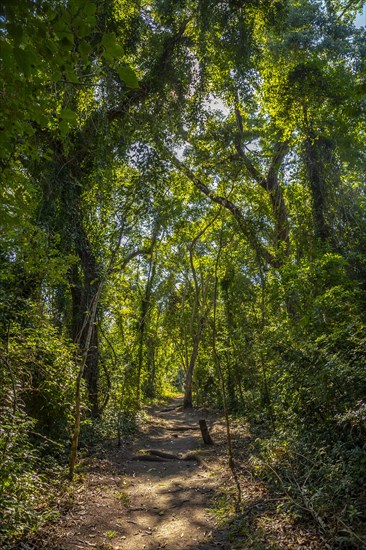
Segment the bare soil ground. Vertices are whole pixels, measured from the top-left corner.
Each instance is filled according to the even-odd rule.
[[[164,550],[267,549],[323,549],[327,547],[312,528],[297,525],[278,511],[276,501],[268,495],[266,488],[251,477],[249,469],[242,462],[240,476],[243,498],[241,515],[234,514],[235,486],[226,462],[225,429],[223,421],[203,411],[183,411],[180,398],[171,403],[172,410],[150,409],[148,419],[140,433],[132,444],[108,450],[103,458],[92,458],[87,467],[84,482],[76,493],[73,506],[53,525],[48,527],[34,539],[16,548],[30,549],[69,550],[95,548],[101,550]],[[184,457],[192,453],[197,460],[135,460],[140,453],[152,449]],[[198,424],[199,418],[206,418],[216,445],[204,446]],[[245,449],[245,441],[250,438],[245,427],[236,427],[235,434]]]

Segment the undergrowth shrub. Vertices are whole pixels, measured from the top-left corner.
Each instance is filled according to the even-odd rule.
[[[100,418],[96,419],[87,418],[82,422],[80,438],[80,447],[95,447],[102,446],[107,440],[121,442],[128,439],[138,431],[138,427],[141,420],[141,413],[137,411],[121,411],[111,408],[107,408],[103,413]]]
[[[19,409],[15,411],[7,407],[1,408],[0,447],[0,546],[5,549],[10,542],[24,533],[37,528],[41,523],[54,517],[55,511],[49,507],[52,497],[57,493],[63,469],[56,459],[48,454],[48,445],[41,445],[35,446],[32,436],[36,421],[27,416],[25,412]]]
[[[358,543],[366,544],[365,530],[366,520],[366,493],[364,487],[364,481],[366,477],[366,446],[352,445],[340,442],[331,445],[313,434],[304,433],[294,437],[287,432],[283,432],[269,439],[262,438],[255,441],[256,452],[252,459],[254,470],[259,477],[267,481],[275,490],[277,495],[281,494],[287,498],[279,503],[278,508],[291,513],[298,519],[307,517],[316,523],[319,530],[332,544],[334,548],[343,548],[346,543],[348,548],[359,548]]]
[[[60,487],[63,472],[67,461],[69,449],[69,428],[72,417],[72,405],[74,398],[76,371],[73,346],[53,328],[46,317],[36,319],[29,313],[21,322],[9,322],[7,332],[0,348],[1,367],[0,372],[0,547],[4,548],[22,534],[36,529],[42,522],[51,518],[54,514],[51,502]]]

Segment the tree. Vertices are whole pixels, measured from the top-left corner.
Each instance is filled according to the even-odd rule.
[[[273,432],[287,442],[289,464],[294,456],[316,455],[319,448],[327,449],[324,479],[330,480],[341,463],[355,483],[359,474],[350,448],[363,445],[364,342],[365,266],[364,144],[365,30],[353,28],[352,18],[360,3],[271,2],[131,2],[124,0],[79,1],[6,2],[1,15],[2,104],[0,237],[1,299],[0,321],[2,402],[6,422],[0,439],[5,454],[20,446],[20,479],[27,468],[25,458],[29,448],[41,449],[38,438],[55,438],[62,448],[72,420],[71,395],[77,394],[73,454],[76,458],[79,417],[85,404],[91,418],[90,429],[103,429],[112,418],[113,430],[130,421],[144,402],[185,385],[185,406],[210,402],[243,413],[269,430],[267,445],[277,445]],[[10,481],[8,465],[2,478],[4,487]],[[323,492],[332,495],[331,482]]]

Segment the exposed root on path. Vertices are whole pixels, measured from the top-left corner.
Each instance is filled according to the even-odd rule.
[[[200,462],[200,458],[194,453],[187,453],[183,455],[180,455],[164,452],[158,450],[148,449],[150,450],[141,451],[141,454],[131,456],[131,460],[140,461],[158,461],[179,460],[188,461],[186,460]]]

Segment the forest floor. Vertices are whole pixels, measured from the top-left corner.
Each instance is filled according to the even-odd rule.
[[[182,410],[182,399],[176,398],[165,410],[160,407],[149,408],[140,431],[134,439],[118,448],[110,447],[102,455],[89,458],[83,464],[84,480],[75,493],[73,503],[53,525],[45,527],[35,538],[16,547],[25,550],[51,549],[56,550],[96,549],[103,550],[164,550],[269,549],[322,549],[329,548],[316,532],[314,526],[297,523],[278,509],[279,501],[271,495],[264,485],[252,477],[249,461],[249,448],[250,436],[246,427],[238,423],[233,426],[234,443],[240,441],[240,481],[242,493],[242,507],[239,515],[234,509],[236,489],[228,466],[224,420],[202,410]],[[159,459],[138,460],[139,453],[153,449],[191,459]],[[211,447],[203,443],[198,423],[201,417],[206,419],[214,442]]]

